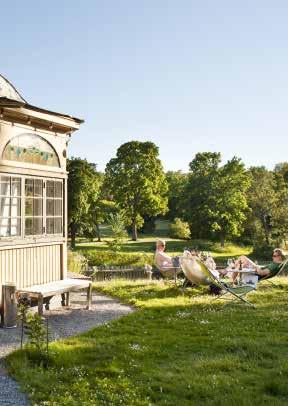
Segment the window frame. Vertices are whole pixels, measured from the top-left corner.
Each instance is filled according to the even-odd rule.
[[[47,239],[64,238],[66,234],[65,227],[66,221],[65,217],[66,213],[65,200],[65,179],[61,177],[57,178],[41,176],[16,174],[5,172],[0,172],[0,176],[20,179],[21,185],[20,208],[21,220],[20,225],[21,229],[21,233],[19,235],[11,236],[4,236],[0,237],[0,241],[13,241],[20,240],[24,241],[26,240]],[[25,181],[30,179],[35,180],[42,180],[42,209],[43,213],[42,220],[42,234],[32,234],[26,235],[25,223],[26,215],[26,199],[30,197],[25,196]],[[61,183],[62,199],[62,203],[61,207],[62,211],[61,219],[62,219],[61,225],[62,229],[61,233],[47,234],[47,218],[61,217],[60,216],[47,216],[47,181],[57,182]],[[32,216],[26,216],[29,217],[34,217]]]
[[[19,179],[19,177],[17,176],[12,175],[4,173],[3,172],[3,176],[1,172],[0,176],[0,180],[2,176],[3,177],[9,178],[9,196],[5,196],[1,194],[1,190],[0,193],[0,199],[9,199],[9,215],[7,216],[1,216],[1,218],[6,219],[8,220],[8,224],[7,227],[10,231],[11,234],[11,232],[12,226],[13,228],[12,221],[13,219],[20,220],[20,234],[10,235],[12,234],[5,236],[0,236],[1,239],[9,239],[16,238],[14,239],[21,238],[22,236],[22,181],[20,178],[20,192],[17,196],[13,196],[12,194],[13,186],[12,188],[13,183],[13,179]],[[12,216],[12,203],[13,199],[17,199],[17,201],[20,201],[19,212],[20,210],[20,215]],[[17,211],[18,209],[18,204],[17,206]]]

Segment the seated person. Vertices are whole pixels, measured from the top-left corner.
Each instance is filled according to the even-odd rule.
[[[248,258],[244,256],[242,256],[237,260],[235,265],[238,270],[240,266],[241,263],[243,269],[244,268],[252,268],[259,277],[258,279],[260,280],[265,277],[271,277],[276,275],[279,271],[285,258],[285,256],[282,250],[278,248],[273,249],[272,261],[270,264],[260,267],[253,262],[253,261]],[[239,274],[235,271],[234,274],[232,278],[234,283],[238,275]]]
[[[256,268],[256,272],[259,276],[259,280],[263,278],[268,276],[271,277],[275,276],[279,271],[285,258],[285,256],[282,250],[278,248],[277,248],[273,250],[272,261],[270,264],[265,266]]]
[[[156,266],[160,269],[164,268],[179,267],[179,258],[177,257],[172,257],[168,255],[164,252],[166,244],[165,241],[161,240],[157,240],[156,244],[155,261]]]
[[[186,255],[189,259],[189,257],[193,258],[197,258],[205,264],[205,265],[215,277],[219,279],[220,274],[222,277],[225,273],[222,271],[220,272],[216,270],[216,264],[212,256],[208,253],[208,255],[203,253],[200,253],[196,250],[191,250],[190,252],[186,251],[184,251],[184,256],[186,252],[187,253]]]
[[[220,275],[219,271],[216,270],[216,264],[212,256],[210,255],[208,255],[203,261],[206,266],[215,277],[219,279]]]

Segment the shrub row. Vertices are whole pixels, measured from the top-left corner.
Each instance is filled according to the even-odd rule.
[[[153,254],[139,253],[120,253],[122,252],[115,253],[107,250],[107,251],[86,250],[81,253],[87,258],[89,266],[98,266],[107,265],[122,266],[126,265],[137,266],[143,266],[146,264],[153,264],[154,256]]]

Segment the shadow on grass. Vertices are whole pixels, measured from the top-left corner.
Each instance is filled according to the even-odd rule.
[[[288,319],[286,303],[288,284],[280,281],[279,287],[262,286],[250,296],[259,300],[259,309],[254,310],[240,305],[223,308],[222,303],[216,303],[200,289],[188,289],[184,294],[173,286],[128,283],[108,286],[107,293],[129,300],[134,297],[146,302],[150,300],[151,306],[142,308],[133,313],[83,334],[52,344],[49,369],[40,368],[27,359],[27,353],[14,353],[9,357],[10,369],[21,382],[26,381],[26,388],[38,402],[50,400],[62,406],[71,398],[71,403],[93,405],[93,401],[101,399],[103,404],[182,404],[241,405],[250,404],[253,398],[253,404],[284,404],[288,397],[287,378],[287,337]]]

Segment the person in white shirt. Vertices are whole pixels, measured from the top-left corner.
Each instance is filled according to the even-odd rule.
[[[219,278],[220,274],[219,273],[216,269],[216,264],[212,256],[208,255],[204,263],[206,266],[210,271],[216,278]]]
[[[165,253],[165,248],[166,244],[165,241],[161,240],[157,240],[156,243],[155,262],[156,266],[160,269],[167,267],[177,267],[177,264],[174,262],[177,262],[176,257],[174,258]]]

